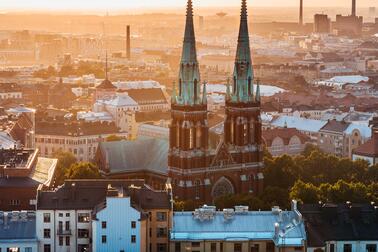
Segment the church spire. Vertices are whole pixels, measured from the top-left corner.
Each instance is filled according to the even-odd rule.
[[[234,72],[234,80],[233,101],[242,102],[247,102],[252,100],[253,94],[253,74],[251,56],[249,34],[248,27],[247,8],[247,4],[246,0],[242,0],[241,7],[241,14],[237,49],[235,61]]]
[[[200,80],[199,65],[197,59],[196,48],[196,44],[193,20],[193,11],[192,0],[188,0],[187,5],[186,18],[186,22],[184,38],[182,52],[179,75],[179,85],[180,95],[179,100],[181,104],[188,105],[193,105],[201,102],[200,98]]]

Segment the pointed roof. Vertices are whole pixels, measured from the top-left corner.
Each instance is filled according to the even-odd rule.
[[[112,84],[112,83],[108,78],[108,58],[107,53],[106,51],[106,55],[105,70],[105,78],[103,82],[95,88],[98,89],[117,89],[117,87]]]
[[[193,13],[192,0],[188,0],[187,6],[186,17],[186,22],[182,53],[180,68],[179,73],[180,97],[176,98],[179,104],[188,105],[193,105],[201,103],[201,99],[199,99],[200,93],[200,78],[199,65],[197,60],[196,47],[196,43],[194,30],[193,17]]]
[[[194,28],[193,19],[193,11],[192,0],[188,0],[186,14],[186,22],[183,47],[181,62],[184,63],[193,63],[197,62],[196,48],[196,44]]]
[[[236,58],[236,62],[251,62],[250,44],[249,35],[248,24],[247,5],[246,0],[242,0],[241,15],[238,39],[237,53]]]
[[[250,102],[253,98],[253,81],[254,77],[253,74],[251,56],[249,34],[248,27],[247,8],[247,4],[246,0],[242,0],[241,7],[241,14],[237,48],[235,60],[234,73],[234,87],[232,99],[235,102]]]

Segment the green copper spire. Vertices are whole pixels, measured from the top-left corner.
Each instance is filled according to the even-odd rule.
[[[226,100],[229,100],[231,96],[230,93],[231,93],[230,90],[230,78],[227,78],[226,91]]]
[[[205,81],[203,84],[202,100],[202,104],[207,104],[207,92],[206,88],[207,84]]]
[[[253,81],[254,77],[253,74],[251,57],[249,35],[248,26],[247,9],[247,5],[246,0],[242,0],[241,15],[239,31],[238,42],[235,63],[234,69],[233,98],[232,100],[236,102],[247,102],[253,100]]]
[[[193,21],[193,13],[192,0],[188,0],[187,7],[185,32],[183,44],[181,62],[180,61],[179,80],[180,96],[178,100],[180,104],[191,105],[197,104],[201,102],[200,97],[200,78],[199,65],[197,60],[196,49],[196,44]]]
[[[260,86],[260,81],[258,78],[257,82],[256,95],[256,101],[259,102],[261,101]]]
[[[172,104],[176,103],[177,96],[176,89],[176,84],[174,80],[173,82],[173,86],[171,98],[171,102]]]

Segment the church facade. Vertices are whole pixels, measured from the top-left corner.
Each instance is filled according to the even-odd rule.
[[[206,88],[206,83],[201,84],[199,68],[196,52],[196,44],[193,20],[193,12],[192,1],[188,0],[185,32],[177,88],[174,84],[171,105],[171,118],[168,158],[168,179],[172,186],[176,200],[194,200],[198,202],[212,202],[215,198],[229,194],[252,193],[258,194],[263,189],[263,152],[260,110],[260,90],[259,83],[254,80],[249,38],[246,0],[242,0],[241,16],[233,79],[227,86],[225,111],[224,134],[223,139],[215,149],[209,148],[209,138],[208,115]]]

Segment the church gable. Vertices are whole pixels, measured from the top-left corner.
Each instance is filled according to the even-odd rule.
[[[223,141],[221,141],[218,145],[216,151],[216,153],[211,164],[212,167],[216,166],[220,167],[229,165],[235,163],[232,156],[229,152],[226,143]]]

